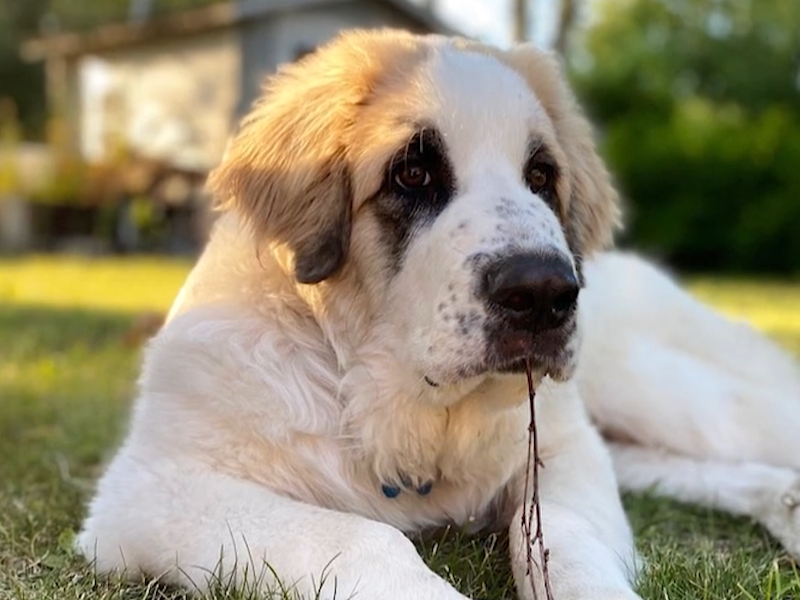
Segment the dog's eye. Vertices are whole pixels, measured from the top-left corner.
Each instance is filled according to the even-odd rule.
[[[533,193],[538,193],[547,189],[553,183],[553,167],[544,163],[536,163],[529,168],[526,174],[526,183]]]
[[[431,173],[418,163],[404,163],[394,175],[394,182],[401,188],[406,191],[418,190],[426,187],[430,185],[432,180]]]
[[[533,168],[529,174],[528,178],[528,182],[530,186],[534,191],[539,190],[543,188],[547,185],[548,181],[548,177],[546,172],[539,168]]]

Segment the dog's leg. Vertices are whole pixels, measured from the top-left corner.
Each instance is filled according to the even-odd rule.
[[[587,263],[587,288],[581,298],[584,338],[578,374],[582,395],[599,427],[615,436],[632,440],[641,445],[666,448],[677,454],[730,461],[755,462],[800,469],[800,372],[794,359],[766,337],[744,324],[730,321],[690,296],[660,271],[638,257],[607,253]]]
[[[618,480],[622,489],[633,491],[648,491],[684,502],[697,504],[739,515],[750,516],[766,527],[771,534],[781,542],[793,557],[800,558],[800,476],[790,469],[751,463],[728,463],[690,458],[639,446],[611,443],[610,447]]]
[[[541,416],[540,429],[544,447],[543,456],[544,466],[540,470],[540,488],[543,532],[549,555],[550,578],[556,600],[589,600],[634,599],[639,597],[631,590],[636,574],[636,555],[631,532],[621,504],[610,458],[601,438],[588,421],[574,383],[542,385],[538,393],[537,406]],[[531,600],[533,595],[527,574],[526,543],[520,525],[523,511],[530,506],[528,497],[520,506],[510,526],[510,543],[513,573],[521,599]],[[540,573],[538,547],[534,545],[533,552],[535,579],[540,598],[544,598]],[[557,418],[561,422],[555,423],[550,418]]]
[[[122,451],[103,479],[78,542],[79,549],[102,572],[119,572],[129,577],[150,576],[201,592],[216,585],[229,586],[268,597],[285,589],[298,592],[302,598],[346,600],[353,597],[389,600],[402,598],[465,600],[461,594],[425,566],[412,543],[397,529],[359,516],[331,511],[282,497],[259,485],[217,473],[202,465],[166,459],[144,461]]]

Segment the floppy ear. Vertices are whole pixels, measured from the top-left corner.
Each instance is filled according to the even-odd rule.
[[[350,241],[351,197],[350,175],[344,151],[348,129],[354,111],[363,91],[351,70],[347,72],[341,56],[330,50],[310,55],[298,63],[290,65],[269,80],[262,97],[242,123],[238,132],[229,144],[222,162],[209,176],[208,185],[220,208],[239,212],[258,237],[287,245],[294,255],[294,275],[300,283],[317,283],[333,275],[344,264]]]
[[[503,60],[523,76],[543,106],[554,126],[557,139],[567,159],[566,172],[569,178],[571,189],[569,203],[567,234],[573,251],[578,257],[587,256],[595,251],[612,245],[614,232],[621,227],[621,214],[618,194],[612,183],[611,178],[595,147],[592,127],[585,117],[567,83],[557,58],[526,43],[506,53]]]

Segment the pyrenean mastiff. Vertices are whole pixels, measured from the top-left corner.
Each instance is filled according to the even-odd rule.
[[[502,51],[462,40],[380,31],[349,33],[274,76],[208,181],[222,214],[203,255],[177,298],[167,324],[147,348],[129,435],[101,481],[78,541],[99,571],[163,577],[165,581],[202,590],[214,578],[268,592],[285,585],[306,597],[439,600],[464,597],[423,563],[407,534],[454,523],[474,531],[510,526],[511,562],[521,598],[534,596],[526,577],[526,542],[520,530],[529,427],[525,364],[533,365],[543,462],[540,495],[555,600],[635,599],[637,556],[617,488],[647,490],[757,518],[796,556],[800,555],[800,434],[800,378],[791,360],[763,337],[700,306],[651,266],[632,256],[597,252],[610,245],[619,214],[617,195],[593,144],[590,126],[580,112],[553,58],[528,45]]]

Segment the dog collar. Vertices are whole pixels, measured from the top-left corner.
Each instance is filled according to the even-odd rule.
[[[385,497],[392,499],[397,498],[403,489],[399,486],[388,483],[383,483],[381,486],[381,490]],[[427,496],[432,491],[433,481],[430,480],[415,488],[416,493],[421,496]]]

